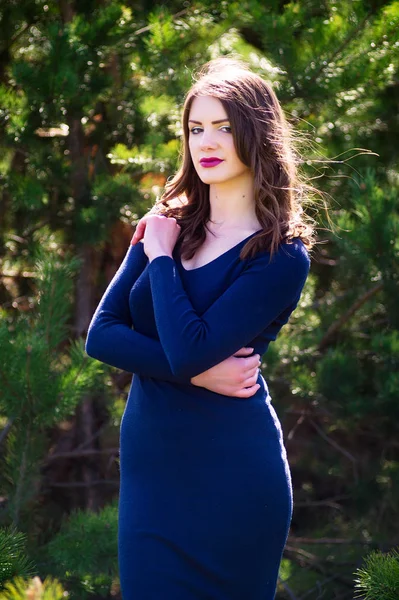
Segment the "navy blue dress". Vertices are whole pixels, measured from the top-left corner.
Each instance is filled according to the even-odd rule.
[[[271,404],[266,382],[259,376],[260,390],[248,400],[228,397],[191,385],[190,379],[230,356],[245,345],[262,355],[297,305],[309,268],[309,257],[301,240],[281,245],[271,262],[269,253],[263,251],[251,259],[240,261],[239,254],[247,238],[205,266],[190,270],[184,269],[175,251],[174,258],[161,256],[148,263],[141,243],[129,249],[124,261],[107,290],[92,320],[86,346],[88,354],[104,362],[135,373],[122,422],[120,443],[121,475],[119,514],[119,561],[123,600],[270,600],[274,598],[279,567],[292,513],[292,493],[290,475],[279,422]]]

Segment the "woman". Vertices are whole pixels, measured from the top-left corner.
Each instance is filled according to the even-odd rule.
[[[291,481],[280,426],[272,406],[266,384],[259,372],[259,359],[296,307],[309,270],[310,227],[304,222],[298,200],[299,188],[288,128],[276,97],[268,84],[236,61],[222,59],[211,61],[188,93],[183,110],[184,150],[182,165],[153,212],[140,220],[125,260],[107,290],[95,314],[88,333],[87,351],[93,358],[135,373],[121,427],[121,475],[119,529],[120,578],[124,600],[273,600],[279,567],[290,523],[292,505]]]

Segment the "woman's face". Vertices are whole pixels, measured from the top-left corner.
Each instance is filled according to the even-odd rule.
[[[188,124],[189,130],[189,147],[192,160],[197,173],[201,180],[207,184],[219,184],[233,181],[243,176],[247,176],[250,169],[240,161],[237,155],[234,143],[228,116],[220,100],[211,96],[195,97],[191,105]]]

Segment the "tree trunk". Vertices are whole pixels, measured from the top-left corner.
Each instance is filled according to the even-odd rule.
[[[82,208],[90,200],[90,190],[87,163],[85,156],[85,136],[81,120],[82,115],[70,114],[68,118],[69,133],[68,142],[71,164],[71,194],[74,200],[75,210],[77,216]],[[77,279],[75,295],[75,306],[74,331],[75,337],[81,337],[86,334],[92,313],[93,297],[93,249],[87,244],[80,242],[82,232],[78,232],[78,240],[76,244],[76,252],[81,260],[80,271]],[[76,441],[78,446],[84,444],[86,449],[98,449],[98,439],[95,435],[95,421],[94,400],[91,395],[86,395],[77,410],[77,422]],[[100,505],[100,500],[95,486],[90,483],[99,479],[99,469],[95,460],[90,458],[82,461],[80,473],[82,479],[87,485],[82,488],[82,501],[84,508],[95,509]],[[74,12],[72,3],[65,0],[61,0],[60,5],[64,23],[68,22],[72,19]],[[77,232],[71,232],[73,236]]]
[[[10,216],[9,212],[11,207],[12,199],[8,187],[4,186],[1,196],[0,205],[0,257],[4,255],[5,251],[5,233],[9,230],[10,226],[9,219],[10,221]],[[10,169],[10,173],[23,173],[25,169],[25,156],[21,149],[16,148],[12,159]]]

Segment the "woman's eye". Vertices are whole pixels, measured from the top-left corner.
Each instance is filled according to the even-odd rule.
[[[192,127],[189,132],[195,135],[202,132],[204,128],[196,126],[198,127]],[[223,126],[219,128],[219,130],[227,133],[231,133],[232,131],[230,126]]]

